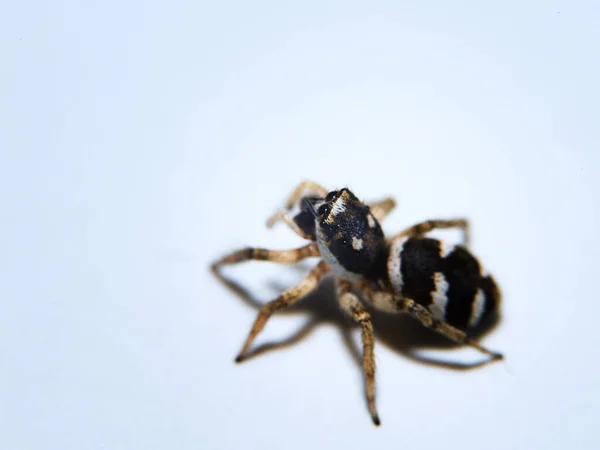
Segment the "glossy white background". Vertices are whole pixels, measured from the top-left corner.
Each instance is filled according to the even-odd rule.
[[[0,6],[0,447],[4,449],[159,449],[454,448],[469,449],[592,448],[599,445],[600,368],[597,359],[599,186],[600,10],[595,2],[532,1],[483,6],[480,2],[221,2],[30,2]],[[503,286],[505,321],[483,342],[507,355],[507,362],[464,373],[414,363],[380,342],[376,347],[378,398],[382,428],[373,427],[366,411],[360,372],[335,325],[321,323],[298,345],[264,354],[238,367],[232,362],[257,312],[216,282],[208,271],[209,262],[226,251],[246,245],[286,248],[303,244],[284,227],[266,231],[264,222],[296,183],[310,177],[333,188],[347,185],[366,200],[394,194],[400,205],[384,224],[389,233],[423,219],[467,215],[473,222],[473,248]],[[256,262],[227,272],[248,285],[263,302],[302,276],[291,269]],[[274,317],[256,344],[290,337],[311,317],[305,308],[300,314]],[[440,351],[434,356],[451,361],[478,361],[476,351]]]

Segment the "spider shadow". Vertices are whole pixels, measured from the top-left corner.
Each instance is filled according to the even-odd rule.
[[[437,350],[457,348],[459,345],[433,331],[422,326],[419,322],[405,314],[391,314],[376,310],[365,304],[371,316],[377,344],[382,344],[399,354],[419,364],[460,371],[470,370],[486,365],[493,360],[487,359],[467,363],[448,360],[420,354],[420,350]],[[329,274],[314,291],[284,311],[278,312],[277,315],[307,313],[311,318],[290,336],[281,340],[260,344],[249,351],[244,357],[244,361],[274,350],[281,350],[303,341],[319,324],[331,324],[339,330],[344,345],[362,372],[362,352],[355,340],[352,332],[359,327],[338,305],[334,278]],[[220,273],[213,270],[214,275],[246,304],[258,311],[266,303],[255,298],[245,287]],[[478,338],[494,329],[502,320],[498,314],[487,319],[470,332],[471,337]],[[283,291],[286,287],[271,283],[278,290]],[[297,269],[305,269],[304,265],[297,265]]]

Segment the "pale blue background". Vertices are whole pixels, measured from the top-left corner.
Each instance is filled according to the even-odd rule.
[[[42,2],[5,2],[0,14],[0,449],[164,449],[451,448],[472,449],[591,448],[599,446],[600,367],[598,362],[599,270],[600,7],[593,1],[417,2]],[[507,362],[465,374],[417,365],[382,345],[376,346],[381,430],[373,427],[367,415],[359,373],[334,327],[323,325],[295,347],[264,355],[239,367],[231,363],[256,313],[215,282],[206,269],[210,261],[228,250],[249,244],[285,249],[302,243],[283,227],[269,232],[263,224],[296,182],[310,177],[333,188],[348,185],[366,199],[394,193],[401,205],[384,225],[391,232],[425,218],[467,215],[473,220],[474,250],[501,282],[505,295],[505,322],[484,343],[507,354]],[[230,272],[253,287],[263,301],[277,294],[271,283],[290,285],[300,274],[268,264],[250,264]],[[286,337],[305,321],[302,315],[273,318],[258,343]],[[447,359],[473,360],[480,356],[469,350],[442,354]]]

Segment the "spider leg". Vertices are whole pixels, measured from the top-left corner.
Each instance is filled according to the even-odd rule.
[[[383,291],[374,291],[364,284],[360,286],[362,287],[372,303],[380,306],[385,305],[384,309],[388,311],[402,312],[407,313],[421,322],[425,327],[430,328],[456,343],[472,347],[485,354],[490,356],[492,360],[499,360],[504,358],[502,354],[491,350],[481,345],[475,340],[471,338],[463,331],[443,321],[435,319],[429,310],[412,299],[406,298]]]
[[[288,198],[285,205],[285,209],[288,210],[292,209],[295,204],[304,196],[305,191],[309,190],[311,194],[315,194],[319,196],[323,197],[329,192],[324,187],[317,183],[312,181],[307,180],[297,185]]]
[[[361,327],[362,333],[363,355],[363,368],[365,379],[365,387],[367,398],[369,412],[375,425],[380,425],[380,420],[377,411],[375,401],[375,374],[374,343],[373,328],[370,315],[366,310],[355,294],[351,291],[352,287],[351,283],[345,280],[338,279],[338,292],[339,302],[341,306]]]
[[[304,195],[306,191],[324,198],[328,191],[324,187],[317,183],[312,181],[304,181],[296,186],[287,199],[283,209],[273,214],[267,221],[267,227],[270,228],[276,223],[282,220],[292,227],[292,229],[302,236],[296,229],[297,227],[291,225],[292,221],[287,214],[301,199]]]
[[[460,218],[461,219],[439,220],[430,220],[419,223],[407,228],[387,240],[391,241],[397,238],[406,237],[417,237],[436,229],[460,228],[463,232],[463,242],[466,247],[469,247],[470,243],[470,226],[468,220]]]
[[[316,288],[320,281],[329,270],[329,266],[323,260],[310,271],[308,275],[304,278],[296,285],[282,293],[278,298],[265,304],[261,309],[249,333],[241,350],[236,359],[236,362],[241,362],[245,353],[247,352],[257,335],[264,327],[268,319],[274,312],[279,311],[288,307],[296,302]]]
[[[294,263],[309,257],[313,257],[320,256],[316,243],[313,242],[305,246],[299,248],[288,250],[272,250],[260,248],[252,248],[250,247],[239,250],[226,255],[215,262],[211,266],[214,272],[224,265],[234,264],[250,260],[268,261],[286,264]]]
[[[311,239],[311,237],[302,231],[294,220],[292,216],[285,210],[279,210],[270,217],[267,222],[267,227],[271,228],[275,223],[282,222],[286,223],[294,232],[300,236],[305,239]]]
[[[368,204],[373,215],[378,221],[382,221],[396,206],[396,202],[393,198],[390,197],[377,201],[369,203]]]

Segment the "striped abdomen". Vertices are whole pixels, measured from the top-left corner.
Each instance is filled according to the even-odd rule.
[[[428,308],[436,319],[445,321],[452,325],[463,329],[475,326],[499,306],[499,291],[492,277],[484,274],[478,261],[465,247],[450,245],[438,240],[429,238],[401,238],[392,242],[387,262],[388,276],[394,291],[406,298],[410,298]]]

